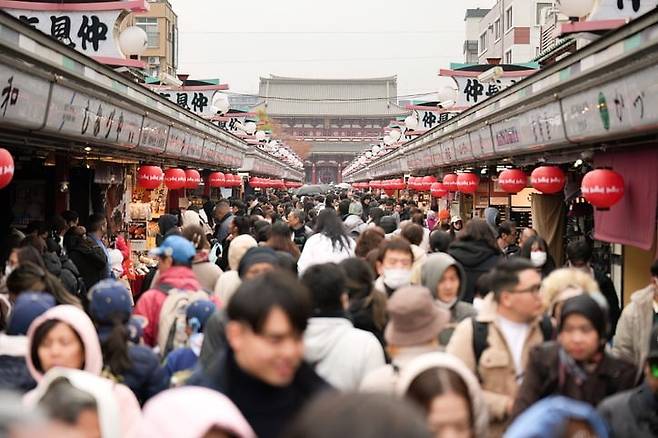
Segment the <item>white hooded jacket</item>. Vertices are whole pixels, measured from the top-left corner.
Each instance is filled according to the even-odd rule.
[[[354,391],[358,389],[364,377],[371,371],[385,364],[384,352],[380,344],[372,333],[355,328],[348,319],[337,317],[317,317],[310,319],[304,335],[305,359],[310,365],[314,367],[316,372],[333,386],[343,391]]]

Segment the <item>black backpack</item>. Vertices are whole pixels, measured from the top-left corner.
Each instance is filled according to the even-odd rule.
[[[472,341],[476,367],[477,370],[482,353],[488,348],[488,337],[489,323],[478,321],[474,318],[472,319],[473,329],[473,334]],[[540,328],[545,342],[552,340],[554,329],[551,319],[548,315],[544,315],[540,323]]]

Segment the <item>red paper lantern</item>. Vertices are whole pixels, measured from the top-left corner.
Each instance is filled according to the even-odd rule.
[[[227,187],[237,187],[241,186],[242,182],[241,176],[233,174],[230,174],[230,178],[227,182]]]
[[[395,192],[395,191],[396,190],[388,188],[390,189],[384,189],[385,193],[389,196],[393,196]]]
[[[258,177],[251,177],[249,181],[249,185],[254,188],[261,188],[262,186],[262,179]],[[231,178],[231,184],[233,181],[232,176]]]
[[[584,198],[591,204],[601,210],[606,210],[620,201],[624,195],[625,186],[623,176],[616,172],[609,169],[597,169],[587,173],[584,177],[581,184],[581,190]]]
[[[458,175],[453,173],[449,174],[448,174],[443,177],[443,184],[446,190],[450,192],[454,192],[458,191],[457,184]]]
[[[403,179],[401,178],[396,179],[392,180],[392,187],[397,190],[402,190],[405,188],[405,184]]]
[[[457,182],[457,191],[464,193],[475,193],[478,187],[480,178],[476,174],[470,173],[463,173],[458,175]]]
[[[566,178],[564,172],[558,166],[542,166],[535,169],[531,174],[531,185],[537,190],[546,194],[554,194],[562,191],[566,183]]]
[[[164,175],[162,169],[157,166],[144,165],[146,166],[142,166],[138,169],[137,180],[137,186],[147,189],[154,189],[160,186],[164,179]]]
[[[410,176],[407,181],[407,189],[411,190],[415,190],[415,185],[416,177]]]
[[[198,171],[194,169],[189,169],[185,170],[186,179],[185,188],[188,189],[196,189],[199,185],[201,181],[201,179],[200,175]]]
[[[14,160],[9,151],[3,148],[0,148],[0,189],[4,188],[9,185],[13,178],[15,169],[14,168]]]
[[[437,182],[437,181],[436,177],[427,175],[429,176],[427,176],[423,177],[420,184],[419,185],[419,190],[426,191],[430,191],[431,187],[433,183]]]
[[[431,185],[431,186],[430,190],[431,196],[436,198],[440,198],[444,197],[448,195],[448,191],[447,190],[441,182],[436,182]]]
[[[510,193],[517,193],[521,191],[526,188],[527,184],[527,176],[522,170],[518,169],[508,169],[500,172],[498,179],[498,183],[503,191]]]
[[[225,183],[225,175],[221,172],[213,172],[209,175],[208,179],[208,183],[210,187],[223,187]]]
[[[175,190],[180,189],[185,187],[186,181],[186,175],[184,170],[177,168],[169,168],[164,173],[164,182],[166,187],[171,190]]]

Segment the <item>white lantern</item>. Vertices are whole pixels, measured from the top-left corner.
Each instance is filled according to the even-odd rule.
[[[366,158],[371,158],[373,156],[372,152],[368,151],[365,154]]]
[[[253,135],[256,131],[257,129],[257,125],[255,122],[251,121],[244,123],[244,128],[245,132],[249,135]]]
[[[268,135],[264,132],[266,131],[258,130],[260,131],[257,131],[255,136],[256,138],[259,142],[265,140],[267,136]]]
[[[227,96],[223,93],[216,92],[213,98],[212,104],[216,111],[220,114],[225,114],[229,112],[230,106],[229,100]]]
[[[374,145],[372,148],[372,153],[376,155],[377,154],[381,151],[381,147],[378,145]]]
[[[438,95],[440,103],[442,103],[450,101],[455,101],[457,98],[457,90],[454,88],[450,86],[445,86],[439,93]]]
[[[268,144],[268,148],[271,150],[275,150],[277,148],[278,144],[279,143],[275,140],[271,140]]]
[[[383,140],[386,145],[389,146],[396,142],[395,141],[391,136],[387,135],[385,135]]]
[[[135,26],[130,26],[122,31],[119,36],[119,46],[123,54],[127,57],[134,55],[142,55],[148,47],[148,38],[146,33],[142,28]]]
[[[569,17],[584,17],[590,14],[594,6],[596,0],[560,0],[557,2],[557,6],[561,12]]]
[[[401,138],[401,133],[399,129],[393,129],[389,132],[389,136],[396,142]]]
[[[414,130],[418,128],[419,122],[416,116],[415,115],[411,115],[405,118],[405,125],[407,129]]]

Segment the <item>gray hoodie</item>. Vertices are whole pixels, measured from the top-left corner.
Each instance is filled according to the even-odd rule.
[[[467,318],[475,316],[477,313],[472,305],[461,300],[465,293],[466,289],[466,275],[462,266],[451,256],[445,253],[434,253],[428,255],[424,264],[421,270],[421,284],[429,289],[438,301],[438,297],[436,296],[437,286],[446,270],[451,266],[455,266],[458,272],[460,279],[460,284],[459,299],[450,307],[451,319],[449,324],[439,335],[439,341],[442,346],[446,346],[454,330],[458,323]]]

